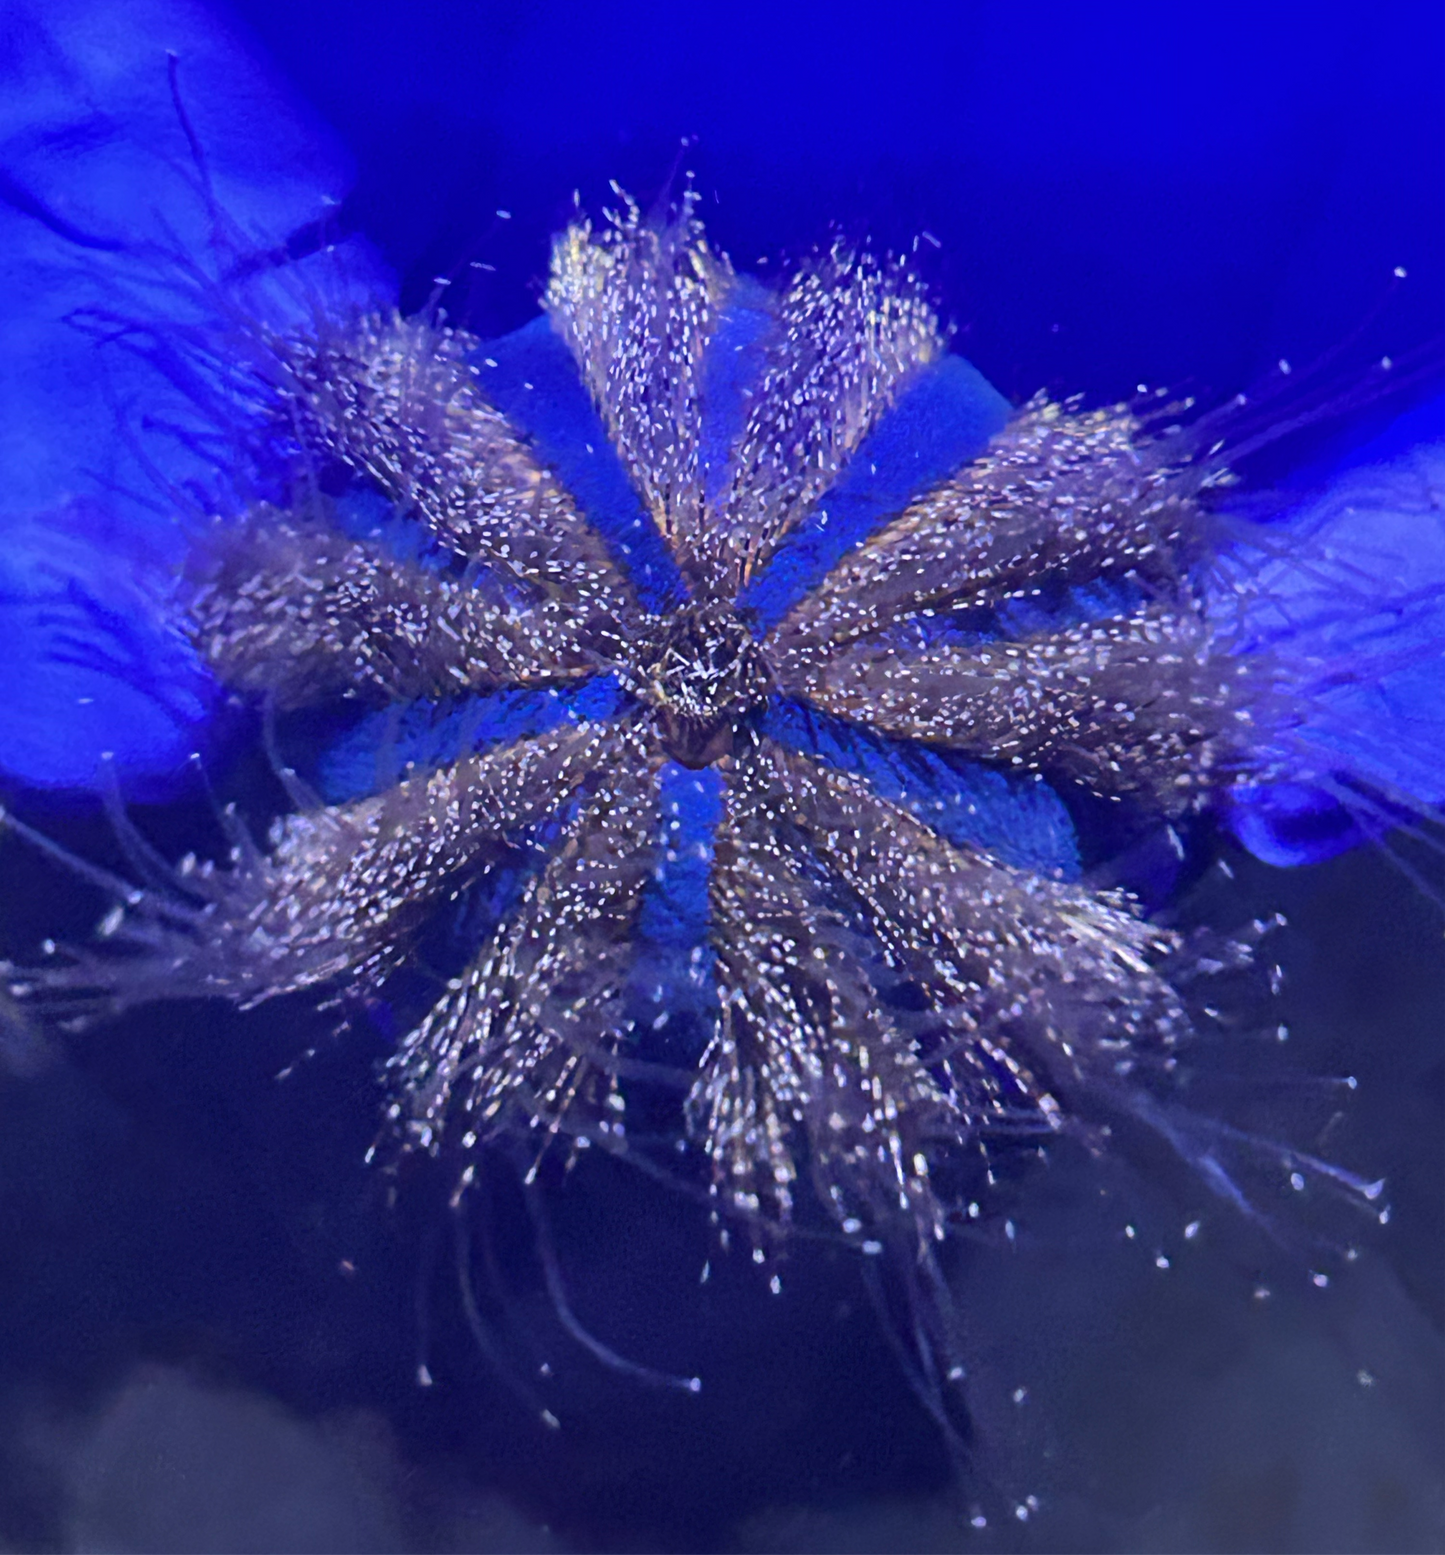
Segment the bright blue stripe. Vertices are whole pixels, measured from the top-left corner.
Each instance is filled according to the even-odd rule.
[[[1130,577],[1116,579],[1100,578],[1084,584],[1064,585],[1044,576],[1028,596],[1005,600],[997,606],[961,606],[927,616],[911,616],[891,640],[906,644],[902,652],[930,650],[945,645],[972,647],[986,642],[1027,640],[1082,625],[1128,617],[1137,613],[1150,597],[1138,580]]]
[[[715,954],[709,941],[711,881],[715,833],[722,814],[722,777],[715,767],[696,771],[669,762],[656,774],[664,827],[662,846],[653,877],[642,897],[635,933],[636,957],[630,979],[630,1011],[634,1028],[633,1055],[651,1061],[686,1066],[696,1063],[712,1034],[717,1008],[714,981]]]
[[[722,811],[722,782],[716,769],[691,770],[670,762],[657,773],[665,828],[663,852],[653,881],[644,895],[638,923],[639,936],[658,945],[690,948],[705,941],[709,922],[708,889],[713,857],[713,839]]]
[[[598,721],[616,715],[629,701],[614,676],[601,676],[574,688],[515,688],[437,702],[421,700],[368,715],[323,753],[312,780],[327,803],[341,803],[381,792],[412,768],[423,773],[453,762],[464,755],[541,734],[565,722]]]
[[[480,345],[470,358],[484,396],[532,441],[538,454],[572,495],[586,518],[607,544],[615,560],[631,577],[645,610],[663,611],[681,602],[688,593],[675,559],[640,498],[612,444],[566,344],[544,315],[513,334]]]
[[[375,489],[363,484],[354,484],[336,499],[331,511],[337,528],[351,540],[379,544],[399,562],[417,565],[431,571],[444,571],[454,561],[453,554],[440,544],[430,529],[414,518],[403,516],[394,504]]]
[[[761,733],[786,746],[806,752],[834,769],[862,776],[880,797],[899,804],[955,845],[983,850],[1009,864],[1067,880],[1078,879],[1081,869],[1076,832],[1068,810],[1053,789],[1040,778],[1013,779],[993,769],[944,755],[920,743],[888,738],[789,699],[777,698],[770,703],[760,723]]]
[[[1134,615],[1146,602],[1148,595],[1137,579],[1131,577],[1095,579],[1088,583],[1060,586],[1043,577],[1035,585],[1036,592],[1002,602],[992,613],[998,637],[1008,640],[1023,640],[1040,635],[1061,632],[1073,627]]]
[[[706,352],[703,365],[701,423],[699,451],[705,495],[710,504],[721,494],[729,472],[731,452],[745,425],[749,393],[762,374],[766,360],[769,333],[775,321],[773,293],[756,281],[742,276],[731,291]]]
[[[1007,422],[1012,408],[975,367],[960,357],[949,355],[922,372],[869,433],[837,481],[805,521],[784,541],[768,567],[745,588],[738,605],[754,615],[759,636],[772,628],[853,548],[863,542],[884,520],[900,513],[915,496],[936,485],[981,452]]]

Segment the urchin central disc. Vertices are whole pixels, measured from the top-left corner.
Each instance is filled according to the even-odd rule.
[[[730,750],[739,724],[766,701],[773,687],[772,675],[761,652],[745,624],[729,606],[714,603],[690,605],[659,620],[657,629],[635,648],[633,663],[636,693],[659,711],[659,727],[671,757],[693,769],[707,766]]]

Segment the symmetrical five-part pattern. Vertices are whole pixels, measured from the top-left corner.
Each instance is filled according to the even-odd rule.
[[[1196,597],[1199,469],[1169,461],[1125,408],[1086,413],[1039,399],[1014,414],[946,345],[923,292],[906,270],[837,247],[775,293],[731,271],[689,213],[666,225],[626,212],[599,233],[582,222],[558,240],[543,321],[490,345],[429,322],[367,316],[268,341],[272,433],[294,470],[294,496],[218,526],[189,604],[189,629],[220,680],[284,713],[344,701],[359,713],[316,777],[329,802],[297,810],[260,850],[239,833],[229,869],[186,868],[178,895],[111,915],[117,957],[85,956],[58,978],[108,987],[112,1003],[212,994],[246,1005],[321,984],[383,992],[441,910],[474,928],[470,955],[390,1061],[391,1114],[406,1139],[429,1148],[524,1130],[620,1148],[649,1086],[672,1098],[673,1132],[700,1150],[722,1203],[765,1224],[819,1209],[852,1237],[899,1213],[929,1239],[944,1223],[929,1167],[992,1132],[1055,1129],[1087,1091],[1168,1056],[1188,1023],[1164,969],[1178,945],[1123,898],[1084,885],[1065,798],[1077,791],[1166,816],[1248,769],[1275,695],[1264,666],[1217,643]]]

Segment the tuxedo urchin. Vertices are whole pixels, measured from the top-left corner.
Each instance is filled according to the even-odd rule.
[[[247,1008],[303,989],[374,1005],[425,962],[430,926],[468,901],[471,942],[385,1060],[386,1110],[400,1148],[457,1155],[461,1197],[490,1144],[524,1139],[534,1158],[598,1147],[687,1178],[760,1246],[800,1226],[923,1269],[968,1208],[956,1190],[960,1165],[1001,1140],[1043,1140],[1127,1115],[1202,1169],[1208,1186],[1248,1209],[1222,1149],[1275,1149],[1179,1111],[1169,1079],[1196,1025],[1184,985],[1251,952],[1244,939],[1201,955],[1122,890],[1086,879],[1075,812],[1103,807],[1145,826],[1207,809],[1242,786],[1312,775],[1289,733],[1300,722],[1300,673],[1231,629],[1208,497],[1228,471],[1206,438],[1143,406],[1084,409],[1040,396],[1015,411],[948,343],[923,286],[904,264],[835,243],[774,290],[733,271],[687,205],[663,222],[628,206],[597,228],[581,220],[556,240],[541,319],[487,343],[435,318],[320,309],[295,328],[252,326],[242,367],[270,492],[199,534],[179,619],[215,680],[296,727],[343,707],[345,725],[310,764],[314,790],[257,845],[238,821],[221,865],[185,860],[162,886],[125,892],[97,942],[20,974],[24,993],[98,1015],[161,999],[217,997]],[[1353,1191],[1348,1174],[1279,1146],[1279,1161]]]

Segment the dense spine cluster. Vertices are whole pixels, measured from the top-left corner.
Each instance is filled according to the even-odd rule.
[[[1014,414],[945,344],[919,283],[902,268],[835,246],[775,293],[733,273],[690,214],[659,226],[629,208],[599,233],[579,223],[557,241],[544,321],[496,343],[397,316],[317,320],[313,331],[267,339],[261,375],[269,438],[293,494],[218,525],[198,554],[187,627],[219,680],[286,713],[340,704],[355,713],[352,745],[376,758],[364,779],[332,751],[317,778],[324,800],[279,822],[266,849],[239,833],[228,867],[183,865],[171,892],[141,891],[106,921],[107,943],[36,972],[33,987],[97,993],[107,1009],[174,996],[220,996],[245,1005],[313,986],[383,997],[438,911],[485,898],[469,953],[389,1061],[390,1115],[407,1144],[470,1150],[517,1131],[624,1150],[634,1099],[659,1087],[722,1205],[755,1224],[783,1226],[806,1211],[859,1241],[901,1223],[925,1245],[943,1235],[951,1207],[935,1186],[939,1165],[995,1133],[1046,1135],[1150,1069],[1166,1070],[1190,1023],[1169,974],[1181,945],[1124,896],[1085,884],[1065,798],[1079,790],[1162,820],[1251,774],[1287,706],[1267,660],[1234,654],[1200,604],[1202,466],[1170,455],[1125,406],[1091,412],[1038,399]]]

